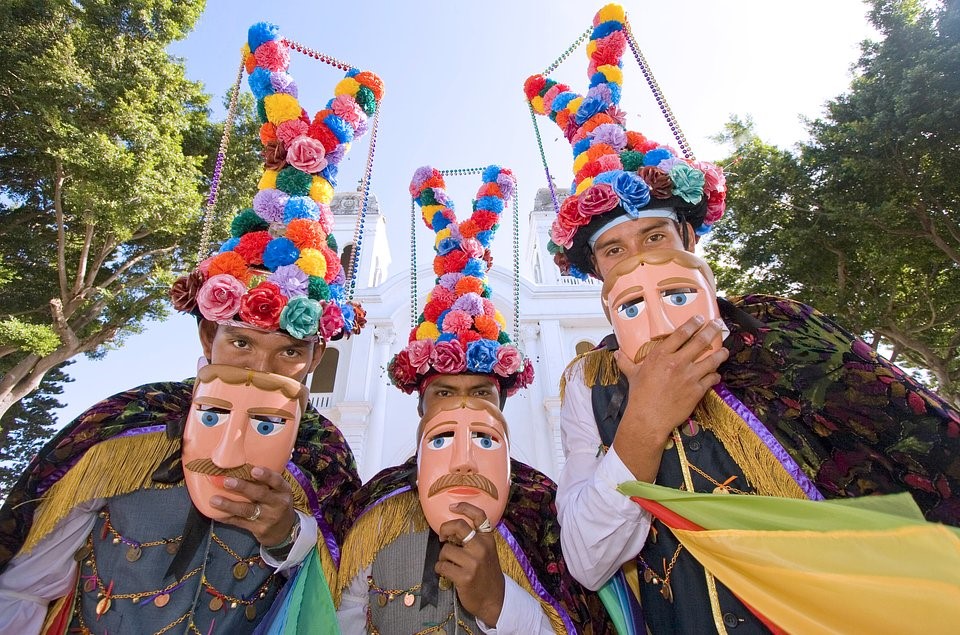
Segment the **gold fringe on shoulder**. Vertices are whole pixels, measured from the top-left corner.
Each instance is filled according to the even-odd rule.
[[[377,554],[385,547],[402,535],[418,531],[424,531],[429,527],[421,509],[416,490],[412,490],[395,495],[380,503],[361,516],[349,531],[341,552],[340,568],[335,591],[332,593],[335,606],[339,608],[343,590],[364,569],[371,566]]]
[[[596,349],[576,356],[567,366],[561,376],[559,390],[561,404],[564,399],[567,382],[573,378],[576,368],[580,366],[584,384],[590,389],[596,385],[609,386],[617,383],[621,373],[614,356],[614,352],[606,349]]]
[[[321,567],[332,597],[334,593],[338,590],[338,571],[324,539],[322,534],[318,534],[318,542],[317,547],[319,554]]]
[[[763,495],[802,499],[807,498],[804,492],[766,445],[757,435],[753,433],[739,415],[722,400],[714,391],[710,389],[698,405],[693,416],[704,428],[712,431],[717,437],[735,462],[741,467],[748,482],[759,494]]]
[[[160,464],[180,446],[180,439],[169,439],[164,431],[117,437],[103,441],[91,447],[76,464],[48,490],[37,509],[32,526],[21,551],[28,554],[78,504],[98,498],[110,498],[143,489],[162,489],[170,486],[154,483],[151,477]],[[284,470],[283,477],[291,485],[295,508],[310,515],[307,497],[301,486],[288,472]],[[335,570],[330,559],[330,569]]]
[[[562,619],[556,609],[548,603],[539,598],[533,589],[516,556],[501,534],[498,531],[495,535],[499,562],[502,572],[511,578],[522,588],[538,600],[542,609],[547,616],[555,633],[562,634],[567,632]]]

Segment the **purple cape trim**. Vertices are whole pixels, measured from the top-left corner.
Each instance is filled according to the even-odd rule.
[[[406,485],[399,488],[388,493],[380,498],[370,505],[366,507],[360,515],[361,516],[374,507],[380,504],[386,500],[392,497],[408,491],[412,490],[412,486]]]
[[[301,486],[307,497],[310,510],[318,525],[318,529],[322,535],[333,560],[335,566],[339,567],[340,555],[340,551],[339,546],[334,538],[334,534],[323,516],[316,493],[310,481],[299,468],[291,461],[287,463],[286,468],[294,478]]]
[[[720,383],[713,388],[716,394],[743,419],[754,433],[758,436],[810,500],[824,500],[824,496],[819,492],[813,483],[789,454],[751,410],[736,397],[724,384]]]
[[[509,529],[502,522],[496,527],[513,552],[529,581],[532,588],[539,598],[554,608],[558,613],[568,633],[574,634],[578,632],[573,622],[567,613],[558,602],[546,590],[539,581],[534,570]]]

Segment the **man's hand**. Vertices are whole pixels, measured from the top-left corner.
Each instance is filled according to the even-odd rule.
[[[655,479],[663,449],[673,430],[687,419],[706,392],[722,379],[716,369],[728,358],[729,352],[723,348],[700,359],[720,334],[723,326],[716,320],[705,324],[702,316],[695,316],[662,341],[637,365],[621,351],[615,351],[615,358],[629,385],[629,395],[626,408],[613,444],[619,457],[638,479],[651,482]]]
[[[235,502],[220,496],[213,496],[210,501],[212,506],[232,515],[224,522],[250,531],[262,546],[268,547],[282,543],[289,536],[295,522],[296,515],[293,508],[292,489],[279,473],[263,467],[254,467],[251,472],[256,481],[250,481],[229,477],[224,480],[224,487],[248,499],[250,502]]]
[[[485,511],[466,502],[450,505],[451,512],[466,516],[470,522],[460,519],[449,520],[440,526],[439,537],[443,545],[434,571],[453,582],[459,600],[465,609],[491,627],[496,625],[503,606],[505,591],[505,582],[498,558],[494,534],[475,531],[486,519]],[[476,532],[464,544],[471,532]]]

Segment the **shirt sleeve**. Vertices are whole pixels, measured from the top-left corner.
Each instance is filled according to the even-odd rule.
[[[504,575],[505,585],[504,601],[496,627],[489,627],[478,618],[477,624],[482,632],[491,635],[499,633],[521,633],[526,635],[541,634],[552,634],[554,631],[538,600],[523,589],[511,578]]]
[[[273,568],[276,573],[282,573],[288,576],[292,570],[303,562],[313,548],[317,546],[318,532],[318,527],[316,519],[295,509],[296,513],[300,520],[300,531],[285,561],[279,562],[271,556],[266,548],[261,545],[260,552],[261,557],[268,566]]]
[[[96,511],[104,505],[104,499],[95,499],[79,505],[28,553],[19,553],[13,558],[0,578],[0,633],[39,633],[45,619],[49,603],[67,595],[75,585],[78,566],[73,555],[86,541],[96,521]]]
[[[625,563],[638,555],[645,543],[650,524],[650,515],[616,489],[620,483],[636,479],[612,447],[604,454],[601,449],[601,441],[592,409],[590,389],[584,384],[581,363],[570,370],[560,415],[561,439],[566,461],[558,485],[558,518],[561,525],[561,547],[570,573],[588,589],[597,590]]]
[[[368,567],[362,571],[353,579],[348,587],[344,589],[337,612],[337,618],[343,635],[362,635],[366,633],[366,621],[369,598],[367,580],[372,568]]]

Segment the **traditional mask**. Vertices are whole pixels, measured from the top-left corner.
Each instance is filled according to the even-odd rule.
[[[656,249],[620,262],[612,269],[604,281],[602,298],[605,314],[613,326],[621,351],[638,363],[662,340],[695,315],[701,315],[708,321],[719,317],[714,278],[707,263],[690,252],[668,249]],[[719,335],[700,359],[723,346]]]
[[[253,481],[250,471],[254,466],[262,466],[278,472],[282,471],[291,455],[307,396],[307,388],[295,380],[284,376],[224,365],[207,365],[198,372],[192,405],[184,428],[182,458],[185,482],[192,500],[200,512],[211,519],[222,520],[230,515],[211,506],[210,499],[214,495],[241,502],[250,502],[236,493],[223,488],[226,476]]]
[[[424,514],[431,528],[438,532],[443,523],[461,516],[450,511],[449,505],[459,502],[467,502],[483,509],[492,526],[496,526],[503,514],[509,496],[510,478],[510,462],[506,423],[499,409],[486,401],[474,398],[466,398],[453,404],[448,401],[430,409],[421,419],[418,452],[418,494]]]

